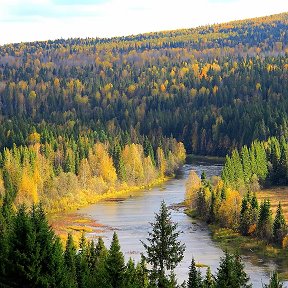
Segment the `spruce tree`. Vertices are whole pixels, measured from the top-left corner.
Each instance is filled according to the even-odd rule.
[[[156,214],[154,223],[151,223],[152,229],[149,233],[149,237],[147,238],[148,244],[141,241],[146,251],[147,255],[145,258],[148,264],[151,264],[152,268],[150,275],[160,288],[164,287],[165,283],[167,279],[165,276],[167,270],[172,272],[184,257],[185,246],[178,240],[180,233],[177,229],[177,224],[172,222],[171,215],[164,201],[162,201],[160,210],[158,215]]]
[[[273,240],[277,245],[282,246],[282,243],[283,239],[287,234],[287,227],[285,219],[281,205],[280,201],[279,203],[273,225]]]
[[[248,285],[249,278],[245,272],[244,270],[244,266],[241,259],[239,255],[234,255],[227,252],[225,252],[225,256],[220,260],[220,266],[217,273],[216,279],[216,283],[215,287],[220,288],[245,288],[252,287],[249,283]]]
[[[270,201],[268,200],[264,200],[264,201],[260,206],[258,222],[257,227],[257,234],[259,238],[265,240],[269,242],[271,240],[272,236],[272,214],[270,206]]]
[[[192,258],[191,264],[189,268],[188,280],[187,284],[187,288],[201,288],[202,286],[202,279],[201,274],[199,270],[197,270],[197,267],[196,267],[194,258]]]
[[[67,272],[67,279],[69,282],[70,287],[77,287],[76,270],[76,248],[74,244],[73,238],[71,234],[68,234],[68,237],[66,243],[66,248],[64,254],[64,260],[65,268]]]
[[[123,253],[121,251],[119,242],[118,237],[116,232],[114,232],[113,237],[106,261],[106,268],[107,270],[110,283],[113,288],[120,288],[124,287],[125,265]]]

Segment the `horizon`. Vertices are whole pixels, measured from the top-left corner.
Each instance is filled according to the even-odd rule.
[[[120,5],[117,0],[14,0],[0,0],[0,29],[9,33],[3,33],[0,39],[0,45],[28,42],[75,38],[110,38],[181,29],[187,29],[245,19],[268,16],[288,12],[288,5],[281,0],[256,0],[251,3],[247,0],[204,0],[200,2],[193,0],[180,0],[180,5],[174,6],[171,0],[166,1],[162,0],[155,1],[151,0],[144,1],[122,0]]]

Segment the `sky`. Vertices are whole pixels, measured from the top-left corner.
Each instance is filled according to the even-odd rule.
[[[79,37],[83,38],[90,37],[111,37],[182,28],[190,28],[202,25],[219,23],[228,21],[268,15],[284,12],[288,12],[288,0],[282,0],[169,0],[0,0],[0,45],[10,43],[63,38]]]

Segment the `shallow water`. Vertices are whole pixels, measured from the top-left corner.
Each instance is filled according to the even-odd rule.
[[[120,201],[106,201],[83,208],[78,211],[79,214],[86,215],[108,227],[95,235],[91,234],[87,234],[88,237],[102,236],[108,248],[114,231],[117,231],[122,250],[126,258],[131,257],[137,261],[140,259],[141,252],[144,252],[143,247],[140,240],[145,241],[150,227],[149,223],[154,221],[154,213],[159,211],[161,201],[164,200],[168,206],[182,202],[185,194],[185,183],[190,171],[194,170],[200,175],[202,171],[206,171],[207,177],[221,174],[221,165],[200,162],[189,165],[184,165],[177,177],[167,182],[162,185],[149,190],[134,193],[127,199]],[[219,260],[223,253],[221,249],[211,240],[208,229],[203,223],[193,220],[184,213],[182,209],[171,209],[172,219],[179,224],[179,229],[183,232],[180,237],[181,242],[185,243],[186,247],[184,258],[179,266],[175,269],[179,284],[186,280],[192,255],[197,263],[205,264],[210,266],[213,272],[216,272],[219,264]],[[268,283],[269,273],[276,267],[270,262],[266,263],[252,264],[252,259],[245,255],[244,259],[246,272],[249,274],[253,287],[262,287],[262,283]],[[205,274],[206,269],[201,267],[201,271]]]

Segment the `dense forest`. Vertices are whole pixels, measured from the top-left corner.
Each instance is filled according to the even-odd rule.
[[[131,258],[126,264],[116,232],[115,231],[109,249],[106,248],[102,237],[98,238],[97,242],[88,241],[83,235],[78,246],[74,241],[73,237],[69,235],[64,249],[58,238],[49,225],[41,205],[34,206],[28,210],[22,204],[16,213],[2,206],[0,212],[1,226],[2,232],[0,236],[0,287],[45,287],[70,288],[74,287],[125,288],[193,288],[253,287],[249,282],[249,278],[245,272],[242,260],[239,255],[226,253],[221,259],[217,273],[213,275],[209,267],[201,271],[197,266],[194,258],[192,258],[187,280],[181,284],[177,284],[174,268],[182,261],[185,247],[178,239],[180,232],[177,228],[177,223],[171,222],[171,214],[163,201],[159,212],[155,217],[155,222],[150,224],[152,229],[146,243],[143,243],[145,250],[140,262],[136,264]],[[270,283],[263,287],[283,287],[276,272],[271,276]],[[164,236],[167,241],[162,241]]]
[[[126,264],[115,232],[110,248],[106,248],[101,238],[96,244],[82,237],[79,247],[69,235],[64,249],[48,223],[44,210],[50,212],[63,210],[94,202],[122,191],[128,191],[159,183],[173,174],[185,161],[186,153],[223,156],[228,153],[221,178],[207,179],[204,173],[200,179],[195,173],[191,173],[187,186],[187,202],[203,220],[239,231],[242,235],[251,235],[284,248],[288,247],[287,227],[280,202],[276,215],[272,214],[269,200],[259,203],[254,193],[259,187],[288,184],[288,33],[288,12],[272,16],[179,30],[105,39],[97,38],[75,39],[9,44],[0,47],[0,284],[9,287],[179,287],[173,270],[183,258],[184,248],[178,240],[177,224],[172,224],[167,207],[163,204],[144,246],[147,255],[136,265],[131,259]],[[180,287],[250,287],[240,255],[232,255],[226,252],[215,275],[208,268],[205,276],[201,274],[192,260],[187,282]],[[276,273],[267,287],[281,287]],[[160,254],[158,245],[168,245]],[[156,230],[164,224],[168,226],[162,231]]]
[[[107,39],[75,39],[13,44],[0,46],[0,111],[1,115],[0,148],[27,145],[28,136],[34,128],[42,136],[42,129],[56,130],[57,134],[65,133],[78,135],[88,130],[99,131],[103,130],[112,137],[117,137],[122,131],[130,133],[131,127],[135,130],[136,135],[147,135],[149,139],[172,135],[179,141],[183,142],[188,152],[207,154],[223,155],[256,139],[265,140],[271,136],[288,136],[287,120],[287,73],[288,69],[287,56],[287,37],[288,14],[284,13],[273,16],[201,27],[194,29],[179,30]]]

